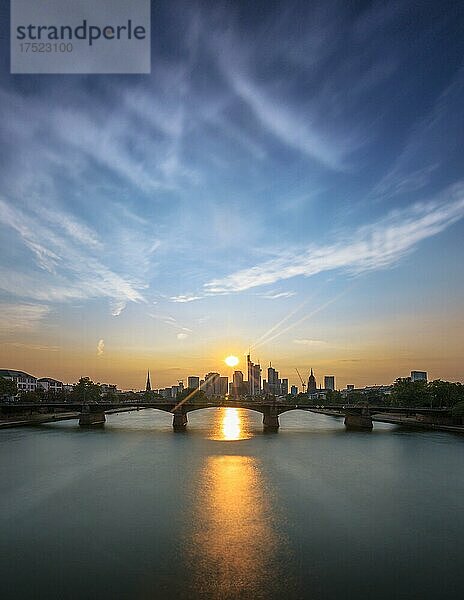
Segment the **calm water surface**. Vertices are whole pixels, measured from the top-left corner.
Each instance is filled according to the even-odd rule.
[[[464,438],[444,433],[412,432],[376,424],[373,433],[346,432],[340,419],[298,412],[282,415],[279,434],[262,434],[261,415],[239,409],[211,409],[190,413],[187,432],[173,433],[170,415],[151,410],[110,416],[104,430],[81,430],[73,421],[31,429],[0,430],[0,598],[56,599],[283,598],[333,599],[462,598],[464,579]]]

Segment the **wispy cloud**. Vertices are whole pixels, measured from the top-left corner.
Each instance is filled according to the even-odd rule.
[[[79,298],[106,297],[111,301],[113,315],[119,315],[128,301],[136,302],[145,301],[141,291],[143,285],[123,277],[104,264],[99,258],[103,246],[99,241],[95,233],[72,217],[47,210],[38,215],[16,207],[0,198],[0,222],[16,231],[23,243],[32,253],[38,267],[48,273],[47,277],[28,273],[15,272],[0,281],[0,288],[8,292],[13,292],[20,296],[51,301]],[[42,284],[33,286],[29,285],[32,278],[38,278]],[[57,222],[61,222],[61,231],[55,227]]]
[[[50,308],[44,305],[30,304],[14,304],[2,303],[0,306],[0,331],[3,333],[16,333],[20,331],[24,331],[29,332],[37,329],[40,323],[50,312]]]
[[[327,138],[319,133],[309,119],[305,118],[304,114],[299,114],[289,108],[288,103],[261,88],[242,72],[232,69],[229,64],[225,70],[236,93],[249,105],[256,117],[267,129],[284,143],[334,169],[341,169],[343,162],[343,154],[347,151],[340,146],[330,144]]]
[[[440,174],[440,166],[449,161],[460,146],[462,141],[462,113],[461,108],[464,89],[464,68],[461,68],[453,80],[442,92],[438,97],[430,112],[421,118],[414,124],[409,132],[404,146],[391,167],[376,185],[372,192],[372,198],[381,198],[410,193],[422,189],[429,184],[435,175]]]
[[[297,276],[309,277],[325,271],[341,270],[353,274],[384,268],[393,265],[406,255],[414,250],[420,242],[440,233],[464,216],[464,184],[460,183],[447,190],[437,201],[417,203],[405,209],[396,211],[377,222],[360,228],[351,232],[348,241],[338,242],[331,245],[311,246],[301,251],[290,252],[255,266],[235,272],[223,278],[215,279],[205,284],[205,290],[209,293],[240,292],[257,286],[268,285]]]
[[[179,295],[177,296],[171,296],[170,300],[175,303],[186,303],[194,301],[203,298],[203,296],[195,295]]]
[[[338,170],[343,169],[344,157],[348,151],[350,145],[347,140],[338,139],[338,144],[334,139],[318,130],[315,117],[311,110],[296,107],[291,97],[282,95],[281,86],[268,82],[267,86],[258,83],[251,73],[256,59],[256,49],[244,46],[243,42],[239,42],[229,30],[217,38],[212,37],[212,45],[219,64],[225,77],[235,93],[250,109],[263,128],[274,136],[282,143],[316,160],[326,166]]]
[[[56,352],[60,351],[61,347],[60,346],[52,345],[38,344],[15,342],[5,342],[4,345],[10,347],[32,350],[42,352]]]
[[[96,347],[97,352],[97,356],[101,356],[104,354],[105,344],[104,340],[102,339],[100,339],[97,344],[97,349]]]
[[[293,342],[294,344],[301,345],[317,347],[323,346],[327,344],[327,342],[320,340],[310,339],[300,338],[298,339],[294,339]]]
[[[296,292],[292,291],[284,291],[280,292],[270,291],[269,292],[262,294],[261,297],[267,299],[273,300],[278,299],[288,298],[292,297],[296,295]]]
[[[183,325],[174,317],[170,315],[165,315],[153,313],[149,313],[149,316],[157,320],[161,321],[165,324],[177,330],[179,333],[188,335],[188,334],[192,333],[192,329],[188,328]],[[183,339],[182,337],[178,339]]]

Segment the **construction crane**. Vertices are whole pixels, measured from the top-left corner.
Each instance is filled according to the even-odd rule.
[[[305,393],[306,385],[303,380],[299,371],[296,367],[295,369],[298,375],[302,385],[303,390],[303,394]]]

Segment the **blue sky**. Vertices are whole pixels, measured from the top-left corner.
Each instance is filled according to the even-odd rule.
[[[241,354],[250,346],[263,363],[271,359],[292,379],[295,366],[337,373],[341,382],[387,382],[413,368],[429,369],[435,376],[462,379],[462,251],[464,204],[463,151],[463,10],[458,3],[357,2],[216,3],[155,2],[152,14],[152,73],[148,76],[51,76],[9,75],[8,52],[2,52],[0,98],[1,159],[0,170],[0,329],[5,365],[65,378],[79,377],[82,367],[96,379],[112,378],[123,387],[136,387],[147,365],[159,374],[159,383],[220,367],[224,352]]]

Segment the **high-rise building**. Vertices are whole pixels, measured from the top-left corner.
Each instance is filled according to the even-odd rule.
[[[253,391],[253,395],[255,396],[260,394],[262,389],[261,374],[261,368],[259,364],[254,364],[252,371],[252,377],[253,385],[252,387]]]
[[[251,360],[249,353],[247,356],[247,376],[248,392],[251,396],[252,394],[252,372],[253,364]]]
[[[313,394],[317,392],[317,385],[315,377],[313,373],[313,369],[311,367],[310,375],[308,379],[308,381],[307,390],[308,394]]]
[[[427,376],[427,372],[423,371],[411,371],[410,378],[412,382],[425,381],[426,383],[428,379]]]
[[[268,368],[268,381],[267,379],[270,394],[275,396],[276,395],[280,395],[281,391],[280,386],[280,381],[278,375],[280,374],[270,365]]]
[[[249,396],[255,396],[260,394],[261,390],[261,368],[259,364],[254,364],[251,360],[250,355],[248,355],[247,358],[248,389]]]
[[[231,392],[232,396],[236,397],[246,395],[247,391],[247,385],[244,381],[244,374],[240,371],[234,371],[233,376],[231,387]]]
[[[171,397],[175,398],[179,394],[183,391],[181,387],[178,385],[175,385],[171,386]]]
[[[200,385],[200,378],[196,376],[189,376],[187,382],[188,380],[188,385],[186,386],[190,389],[198,389]]]
[[[219,380],[220,376],[219,373],[211,372],[207,374],[206,373],[205,377],[203,389],[206,395],[206,396],[210,397],[219,396],[220,394]]]
[[[335,376],[325,376],[324,379],[324,386],[325,390],[329,390],[334,391],[335,389]]]
[[[285,396],[289,394],[288,380],[287,378],[283,378],[281,382],[281,395]]]
[[[152,388],[151,389],[150,373],[148,369],[147,372],[146,387],[146,391],[149,392],[150,392]]]
[[[297,396],[298,394],[298,387],[292,384],[290,392],[292,396]]]
[[[220,376],[218,381],[219,389],[219,394],[222,398],[229,394],[228,393],[228,377],[226,376]]]

